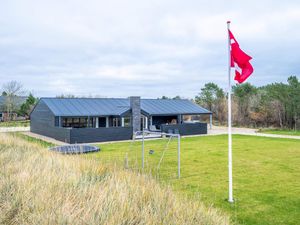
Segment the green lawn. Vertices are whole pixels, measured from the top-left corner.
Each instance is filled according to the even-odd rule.
[[[30,125],[30,121],[28,120],[24,120],[26,121],[14,121],[0,122],[0,127],[29,127]]]
[[[176,141],[172,141],[164,156],[159,170],[156,168],[167,140],[147,141],[145,145],[146,154],[145,161],[145,173],[150,171],[163,183],[167,182],[172,185],[175,190],[213,205],[226,211],[231,215],[232,220],[240,224],[299,224],[300,216],[300,140],[259,137],[237,135],[233,135],[233,163],[234,193],[235,203],[231,205],[226,201],[227,195],[227,135],[183,138],[181,142],[181,171],[182,179],[176,179],[177,168]],[[130,143],[125,142],[123,143],[101,144],[101,152],[86,155],[85,157],[97,158],[101,162],[115,162],[124,165],[125,154],[128,155],[128,163],[131,168],[140,168],[141,162],[141,142]],[[148,154],[150,149],[155,150],[153,155]]]
[[[300,136],[300,130],[296,130],[295,132],[295,130],[287,129],[262,129],[258,131],[261,133],[273,134],[286,135]]]

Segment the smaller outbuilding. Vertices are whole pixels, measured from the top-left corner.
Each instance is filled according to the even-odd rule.
[[[177,133],[184,135],[207,134],[207,124],[199,121],[202,115],[212,115],[211,112],[188,100],[150,99],[142,99],[137,96],[126,98],[41,98],[31,113],[30,117],[31,121],[30,127],[31,132],[46,136],[69,143],[85,143],[124,140],[132,139],[135,132],[145,129],[158,132]],[[193,118],[199,118],[195,122]]]

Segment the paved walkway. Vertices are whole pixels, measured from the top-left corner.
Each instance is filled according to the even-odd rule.
[[[299,139],[300,141],[300,136],[286,135],[268,134],[262,133],[258,133],[258,131],[257,129],[245,128],[237,128],[233,127],[232,129],[232,133],[235,134],[249,135],[258,136],[269,137],[280,138]],[[209,129],[208,127],[208,135],[214,135],[227,134],[227,127],[225,127],[213,126],[212,129]]]

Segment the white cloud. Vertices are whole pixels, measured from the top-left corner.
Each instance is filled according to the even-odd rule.
[[[300,4],[296,1],[246,1],[219,2],[190,0],[184,1],[159,0],[149,1],[131,0],[127,1],[69,0],[65,1],[55,0],[34,1],[10,0],[2,3],[0,10],[0,73],[1,83],[11,80],[19,80],[30,90],[41,96],[49,95],[54,96],[61,93],[70,93],[82,95],[94,94],[118,97],[139,94],[148,97],[155,97],[163,95],[193,97],[206,82],[215,82],[226,88],[227,46],[226,20],[232,20],[232,29],[242,48],[253,56],[254,74],[249,80],[255,84],[260,85],[270,82],[270,73],[273,82],[285,81],[290,74],[300,75],[298,60],[300,56],[300,30],[296,28],[300,25]]]

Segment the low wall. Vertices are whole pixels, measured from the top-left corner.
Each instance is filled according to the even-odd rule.
[[[181,135],[192,135],[203,134],[207,134],[207,124],[205,123],[184,123],[180,124],[172,124],[168,125],[164,124],[161,125],[161,131],[167,133],[171,132],[174,133],[178,132]]]
[[[85,143],[100,142],[113,141],[124,140],[128,140],[132,139],[133,129],[132,127],[111,127],[107,128],[74,128],[70,130],[70,143]]]
[[[41,124],[33,124],[35,125],[31,125],[30,130],[31,132],[42,135],[50,137],[55,139],[61,141],[65,142],[70,143],[70,129],[63,128],[59,127],[51,127]]]

